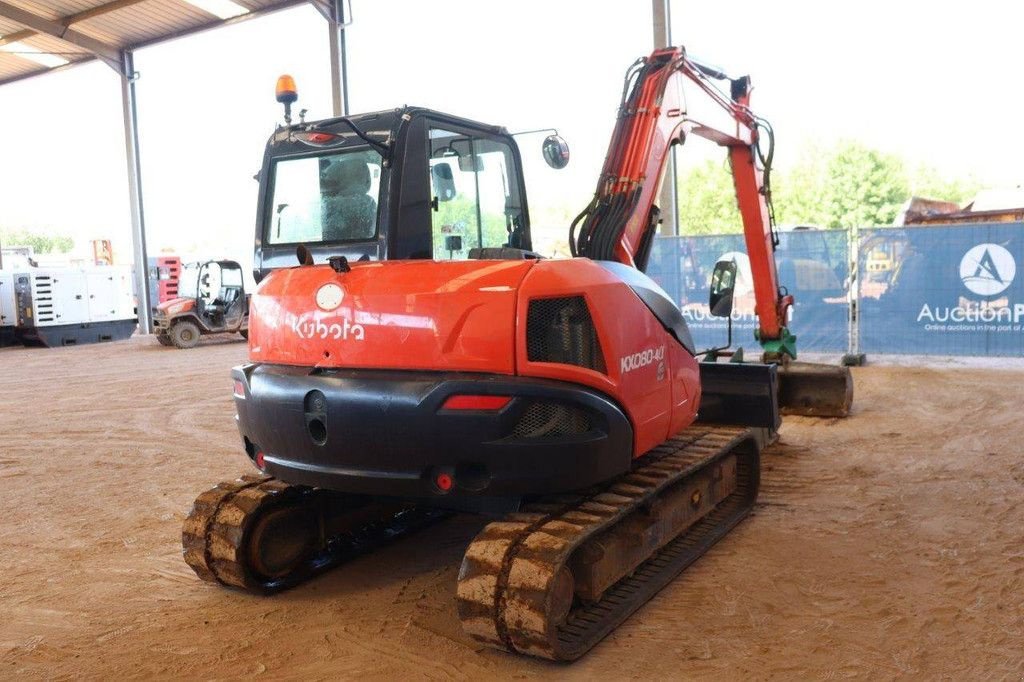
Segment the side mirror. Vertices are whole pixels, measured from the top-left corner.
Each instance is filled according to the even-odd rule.
[[[733,298],[737,269],[736,261],[717,261],[712,272],[709,300],[710,314],[713,316],[727,318],[731,316],[733,305]]]
[[[436,195],[439,201],[446,202],[454,199],[457,193],[451,166],[446,162],[441,162],[432,167],[431,172]]]
[[[544,139],[542,146],[542,153],[545,161],[552,169],[563,169],[568,165],[570,157],[569,147],[565,140],[557,135],[550,135]]]

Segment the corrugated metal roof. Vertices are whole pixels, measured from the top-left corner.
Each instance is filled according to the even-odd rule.
[[[243,20],[266,12],[302,4],[308,0],[230,0],[248,12],[226,20],[201,8],[202,0],[193,3],[185,0],[3,0],[0,4],[0,85],[94,58],[94,54],[71,40],[58,38],[36,30],[5,15],[3,3],[41,18],[67,27],[69,31],[103,43],[115,50],[131,50],[197,31]]]

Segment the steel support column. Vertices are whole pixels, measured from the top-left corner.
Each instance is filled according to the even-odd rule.
[[[121,80],[124,131],[132,231],[133,250],[139,325],[140,334],[150,334],[153,330],[151,312],[151,305],[148,276],[148,265],[141,179],[141,170],[138,140],[138,128],[135,83],[137,76],[134,67],[133,53],[125,50],[122,54],[123,69],[124,75]]]
[[[674,150],[668,157],[668,163],[659,199],[662,221],[660,230],[661,234],[674,235],[679,234],[679,221],[677,197],[678,193],[677,174]],[[670,0],[652,0],[653,20],[653,40],[655,49],[672,46],[670,18]]]
[[[347,76],[347,58],[345,29],[350,22],[350,17],[346,17],[344,9],[344,0],[334,0],[332,15],[328,17],[329,43],[332,89],[333,116],[349,115],[349,102]]]

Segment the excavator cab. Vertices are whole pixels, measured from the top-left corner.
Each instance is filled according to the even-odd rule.
[[[271,269],[295,265],[296,248],[304,246],[317,264],[340,255],[353,262],[361,260],[463,260],[477,258],[521,259],[532,256],[528,209],[519,148],[508,130],[422,108],[406,108],[333,119],[278,129],[268,142],[261,171],[254,269],[257,282]],[[551,135],[544,143],[543,156],[552,166],[568,163],[568,149],[560,138]]]

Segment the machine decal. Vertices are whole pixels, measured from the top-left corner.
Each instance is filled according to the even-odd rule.
[[[363,341],[365,337],[364,327],[360,324],[355,324],[345,317],[339,322],[327,322],[319,319],[311,320],[304,320],[297,316],[292,322],[291,328],[298,337],[304,339],[312,339],[317,338],[323,340],[331,339],[338,340],[348,340]]]
[[[317,306],[324,311],[332,311],[338,308],[342,303],[344,296],[344,290],[338,285],[334,283],[327,283],[320,287],[316,292],[315,299]]]
[[[654,348],[649,348],[631,355],[625,356],[620,359],[620,371],[623,374],[645,367],[655,362],[662,363],[659,367],[659,378],[663,377],[664,371],[665,345]]]

